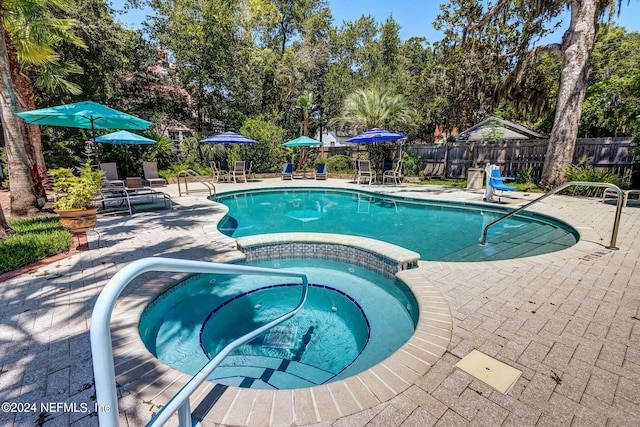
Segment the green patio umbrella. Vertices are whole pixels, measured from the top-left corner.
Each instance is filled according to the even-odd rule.
[[[306,136],[302,136],[295,139],[289,141],[283,144],[284,146],[289,147],[300,147],[319,146],[323,145],[323,142],[316,140]]]
[[[322,146],[323,142],[313,139],[307,136],[301,136],[297,138],[284,143],[283,146],[290,147],[300,147],[300,151],[299,162],[301,166],[305,159],[305,154],[304,147],[313,147]],[[306,171],[305,169],[304,174],[306,178]]]
[[[18,113],[17,115],[30,124],[91,129],[92,140],[95,142],[95,129],[135,129],[140,130],[145,129],[153,124],[150,122],[92,101],[77,102],[79,103],[68,104],[52,107]]]
[[[63,105],[18,113],[17,115],[30,124],[81,128],[94,130],[95,129],[136,129],[141,130],[147,128],[153,124],[147,121],[92,101],[85,101],[76,103]]]
[[[17,115],[30,124],[91,129],[92,140],[95,144],[95,129],[135,129],[140,130],[148,128],[152,123],[120,111],[92,101],[85,101],[18,113]]]

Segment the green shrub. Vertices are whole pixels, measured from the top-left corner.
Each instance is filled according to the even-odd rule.
[[[564,178],[568,181],[595,182],[600,182],[613,184],[619,187],[624,186],[625,181],[620,175],[612,173],[605,169],[598,169],[587,163],[591,160],[585,157],[576,165],[569,165],[563,172]],[[603,187],[574,186],[569,188],[561,193],[590,197],[600,197],[604,191]]]
[[[516,174],[516,182],[519,183],[524,184],[531,183],[533,182],[532,175],[532,169],[530,168],[526,168],[528,169],[523,169],[518,171]]]
[[[205,176],[212,176],[212,169],[209,167],[203,167],[194,159],[191,158],[181,162],[171,165],[169,169],[159,171],[158,175],[163,178],[173,178],[177,177],[180,171],[185,170],[191,169],[200,175]]]
[[[67,231],[63,229],[57,217],[41,218],[9,221],[9,226],[17,233],[0,241],[0,274],[18,269],[43,259],[69,250],[73,242],[73,236]]]
[[[421,162],[419,157],[413,156],[406,152],[403,155],[403,160],[402,167],[404,176],[419,176]]]
[[[353,172],[354,168],[354,163],[351,157],[344,155],[337,155],[329,157],[328,159],[320,159],[315,163],[321,163],[326,162],[328,171],[337,173],[342,172]]]
[[[75,175],[71,169],[63,168],[53,169],[49,170],[49,175],[51,179],[52,189],[57,196],[62,194],[62,198],[57,198],[54,202],[54,206],[58,209],[83,209],[97,205],[94,198],[101,193],[101,189],[104,184],[105,180],[103,171],[93,169],[88,159],[80,170],[79,175]]]

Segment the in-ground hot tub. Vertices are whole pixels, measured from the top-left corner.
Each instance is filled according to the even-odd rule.
[[[418,307],[415,297],[402,281],[357,265],[327,260],[298,258],[263,261],[251,265],[291,269],[308,275],[310,285],[308,301],[297,315],[233,352],[209,378],[218,383],[246,388],[269,389],[286,389],[310,387],[346,378],[364,371],[390,356],[412,336],[418,321]],[[179,283],[157,297],[143,312],[139,328],[142,339],[149,351],[165,364],[188,374],[194,374],[230,341],[291,310],[299,301],[301,286],[265,276],[206,276],[198,275]]]

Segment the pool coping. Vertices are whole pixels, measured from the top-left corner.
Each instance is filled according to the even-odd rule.
[[[395,397],[410,387],[430,369],[444,354],[452,337],[453,322],[447,300],[434,285],[430,284],[424,270],[419,268],[400,270],[395,276],[405,283],[414,294],[419,308],[419,316],[415,332],[409,340],[388,358],[373,367],[346,379],[315,387],[289,390],[259,390],[217,385],[211,382],[202,384],[199,395],[192,397],[191,406],[196,406],[211,394],[217,397],[215,405],[206,415],[206,421],[223,424],[256,426],[265,425],[265,419],[271,425],[311,424],[331,421],[366,410]],[[119,398],[132,394],[151,405],[150,410],[155,410],[170,399],[191,377],[160,362],[146,349],[138,333],[138,322],[143,310],[154,297],[188,275],[179,273],[165,273],[146,281],[143,286],[132,286],[131,294],[121,296],[112,316],[113,349]],[[265,236],[257,240],[284,243],[292,240],[300,241],[306,238],[339,245],[365,246],[366,250],[386,256],[394,252],[397,261],[414,260],[417,253],[390,244],[362,237],[316,233],[284,233]],[[245,255],[238,251],[236,258],[227,256],[222,262],[242,261]],[[255,243],[257,239],[243,238],[245,245],[249,239]],[[380,247],[390,253],[378,253]]]
[[[473,262],[420,260],[437,266],[476,265],[482,265],[486,264],[498,266],[520,261],[523,265],[542,264],[563,260],[588,257],[615,250],[607,247],[600,233],[591,227],[581,226],[575,224],[574,220],[566,215],[567,211],[561,207],[550,206],[546,204],[535,204],[526,210],[530,213],[545,215],[556,221],[562,222],[575,230],[579,236],[577,243],[565,249],[538,255],[502,260],[496,260]],[[453,206],[468,206],[480,208],[489,206],[492,204],[484,201],[444,199],[440,196],[429,194],[395,194],[406,190],[404,186],[374,187],[376,188],[315,186],[311,187],[298,184],[287,186],[286,190],[340,191],[362,193],[370,195],[384,195],[408,200],[442,203]],[[223,241],[229,244],[235,244],[236,240],[220,232],[217,227],[219,222],[227,215],[229,210],[226,205],[207,198],[209,202],[217,204],[221,209],[211,216],[211,221],[203,227],[203,231],[217,240]],[[265,192],[283,190],[283,187],[269,186],[257,188],[237,189],[219,192],[218,197],[253,191]],[[505,214],[509,208],[516,209],[535,198],[540,197],[546,193],[533,193],[519,204],[511,205],[497,203],[495,208],[505,210]],[[570,196],[556,195],[557,199]],[[608,236],[608,230],[604,233]]]

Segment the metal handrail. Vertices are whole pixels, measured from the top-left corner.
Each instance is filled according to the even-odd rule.
[[[191,426],[191,419],[189,397],[227,355],[237,347],[253,339],[258,335],[288,319],[298,312],[306,301],[308,289],[308,281],[305,274],[282,270],[238,265],[174,259],[157,257],[138,260],[126,266],[112,277],[99,295],[92,313],[90,336],[96,393],[96,403],[99,424],[104,427],[118,427],[118,405],[116,389],[115,370],[110,327],[111,317],[116,300],[125,288],[133,279],[146,272],[156,271],[214,274],[231,274],[262,275],[286,277],[299,277],[302,281],[302,294],[298,305],[291,311],[234,341],[229,344],[203,367],[164,407],[147,425],[162,425],[177,411],[181,427]]]
[[[488,229],[500,222],[507,219],[534,204],[546,198],[547,197],[571,186],[580,186],[603,187],[613,189],[618,194],[617,205],[610,245],[606,247],[609,249],[617,249],[616,244],[622,208],[623,206],[623,192],[620,188],[613,184],[600,182],[589,182],[573,181],[562,184],[559,186],[552,189],[541,197],[534,200],[510,212],[504,216],[492,222],[484,227],[482,237],[480,243],[486,245]]]
[[[215,201],[217,195],[214,183],[206,182],[206,178],[200,175],[192,169],[188,169],[179,171],[177,177],[179,196],[182,196],[182,190],[180,182],[182,177],[184,180],[185,190],[185,194],[190,194],[188,187],[188,181],[187,177],[191,177],[196,179],[200,183],[204,185],[207,189],[211,197],[213,191],[213,196]]]

